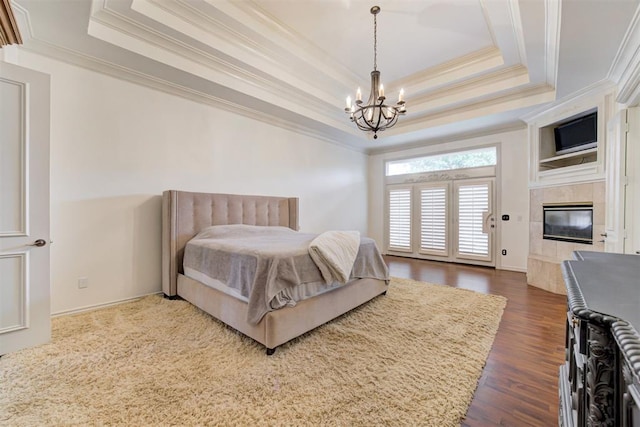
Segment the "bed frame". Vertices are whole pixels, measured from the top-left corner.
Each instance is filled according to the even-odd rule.
[[[221,321],[265,346],[269,355],[273,354],[276,347],[321,325],[386,292],[387,282],[375,279],[357,279],[331,291],[300,302],[295,306],[268,312],[256,326],[246,322],[248,307],[246,303],[183,275],[182,262],[186,243],[202,229],[212,225],[241,224],[268,226],[285,226],[298,231],[298,198],[201,193],[169,190],[163,193],[162,266],[162,287],[166,297],[181,297]]]

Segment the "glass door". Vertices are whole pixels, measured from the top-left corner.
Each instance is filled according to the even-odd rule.
[[[494,178],[476,178],[478,179],[455,180],[388,186],[387,193],[387,253],[418,258],[494,266],[493,245],[495,222],[493,211],[493,190]]]
[[[454,218],[456,234],[456,244],[454,257],[457,261],[472,260],[493,265],[493,238],[495,230],[495,218],[493,212],[493,178],[489,179],[483,179],[459,181],[454,182],[455,213]]]

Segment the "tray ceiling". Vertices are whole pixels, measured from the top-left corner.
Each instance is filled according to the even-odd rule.
[[[437,143],[447,138],[521,127],[520,117],[543,104],[607,79],[612,63],[639,4],[637,0],[554,1],[510,0],[376,0],[382,10],[378,17],[378,65],[387,95],[392,101],[401,87],[405,89],[408,112],[395,127],[381,133],[375,142],[368,133],[359,132],[343,112],[345,98],[361,86],[365,99],[369,91],[369,74],[373,68],[373,20],[369,10],[374,3],[355,0],[89,0],[13,0],[13,4],[26,49],[252,117],[362,151],[393,149],[418,144]]]

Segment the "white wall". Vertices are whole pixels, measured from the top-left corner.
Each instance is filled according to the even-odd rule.
[[[302,231],[319,232],[329,229],[352,229],[367,232],[367,155],[224,111],[21,50],[16,63],[51,75],[51,209],[52,313],[112,302],[158,291],[161,287],[161,192],[167,189],[248,194],[293,196],[300,197],[300,223]],[[79,277],[88,277],[89,288],[77,289]]]
[[[470,147],[485,146],[493,144],[499,147],[500,158],[496,183],[498,191],[498,210],[495,214],[498,228],[497,253],[496,268],[526,272],[528,248],[529,195],[528,184],[528,150],[526,129],[519,130],[464,140],[374,155],[369,157],[369,235],[376,240],[380,248],[384,248],[384,162],[388,160],[399,159],[461,149]],[[500,219],[503,214],[509,214],[510,220],[505,222]],[[507,256],[499,255],[502,248],[507,250]]]

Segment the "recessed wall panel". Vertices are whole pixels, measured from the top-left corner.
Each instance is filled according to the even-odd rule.
[[[16,254],[0,255],[0,275],[1,279],[0,294],[0,334],[3,333],[27,327],[26,320],[26,297],[27,293],[26,284],[26,254]]]
[[[25,163],[25,124],[24,117],[25,95],[26,91],[24,85],[0,78],[0,97],[3,101],[0,105],[2,109],[0,113],[0,137],[3,141],[0,145],[0,192],[2,196],[2,203],[0,203],[0,236],[26,235],[26,212],[24,198],[26,164]],[[6,108],[10,105],[16,108]]]

